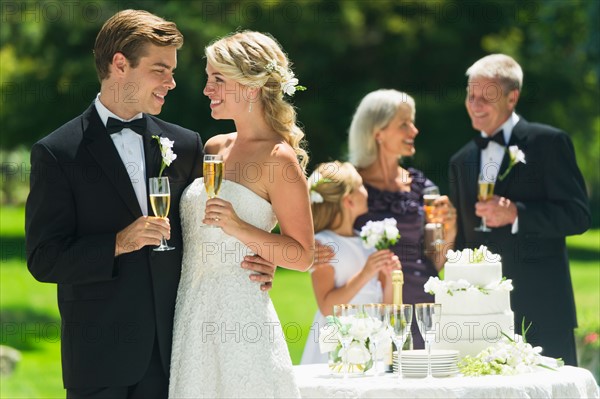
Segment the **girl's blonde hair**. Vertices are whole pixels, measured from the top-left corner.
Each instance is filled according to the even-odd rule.
[[[217,40],[205,48],[205,54],[208,62],[224,76],[250,88],[260,88],[260,94],[259,99],[264,107],[266,120],[270,127],[282,137],[294,150],[304,171],[308,162],[308,155],[305,150],[304,133],[296,122],[297,118],[295,108],[283,97],[283,84],[289,81],[294,75],[290,68],[291,64],[277,41],[270,35],[252,31],[235,32]]]
[[[342,214],[342,199],[362,184],[362,178],[353,165],[348,162],[344,162],[334,161],[335,162],[323,163],[318,166],[309,178],[311,194],[311,205],[313,216],[314,231],[317,232],[327,229],[336,229],[340,223],[334,224],[337,215]]]

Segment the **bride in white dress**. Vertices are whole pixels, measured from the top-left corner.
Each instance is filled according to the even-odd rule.
[[[216,119],[233,119],[237,132],[213,137],[205,145],[205,153],[223,155],[225,164],[225,178],[218,198],[207,199],[202,179],[198,179],[187,188],[181,199],[181,213],[184,243],[182,273],[176,305],[169,391],[169,398],[232,397],[299,397],[289,354],[281,326],[268,294],[260,290],[259,283],[249,280],[250,272],[239,267],[244,255],[255,253],[271,263],[294,270],[307,270],[313,262],[314,241],[307,183],[304,172],[308,154],[299,146],[304,134],[296,125],[295,111],[282,95],[292,93],[297,82],[289,68],[287,58],[275,40],[261,33],[245,31],[220,39],[206,48],[208,82],[203,93],[210,98],[211,115]],[[269,233],[278,221],[281,234]],[[219,228],[205,228],[204,223]]]

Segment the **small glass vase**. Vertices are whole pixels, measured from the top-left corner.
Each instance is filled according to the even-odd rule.
[[[366,372],[372,368],[373,364],[371,359],[364,363],[358,363],[358,364],[349,362],[346,366],[341,358],[338,351],[333,351],[328,353],[329,357],[328,363],[331,375],[338,376],[364,376]]]

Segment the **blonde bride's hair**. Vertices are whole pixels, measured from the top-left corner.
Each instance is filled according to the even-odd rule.
[[[296,123],[297,118],[295,109],[284,97],[283,88],[284,84],[294,77],[290,68],[291,64],[278,42],[270,35],[252,31],[244,31],[230,34],[214,42],[205,48],[205,54],[208,62],[224,76],[250,88],[255,87],[260,88],[260,95],[259,99],[264,107],[266,120],[270,127],[282,137],[295,151],[301,167],[305,171],[308,160],[308,155],[305,149],[304,133]]]

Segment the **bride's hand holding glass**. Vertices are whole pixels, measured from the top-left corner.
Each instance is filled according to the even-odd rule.
[[[207,225],[213,227],[220,227],[223,231],[229,235],[235,236],[234,231],[244,226],[245,222],[239,218],[231,202],[225,200],[221,198],[216,197],[207,200],[205,210],[205,215],[202,222]]]

